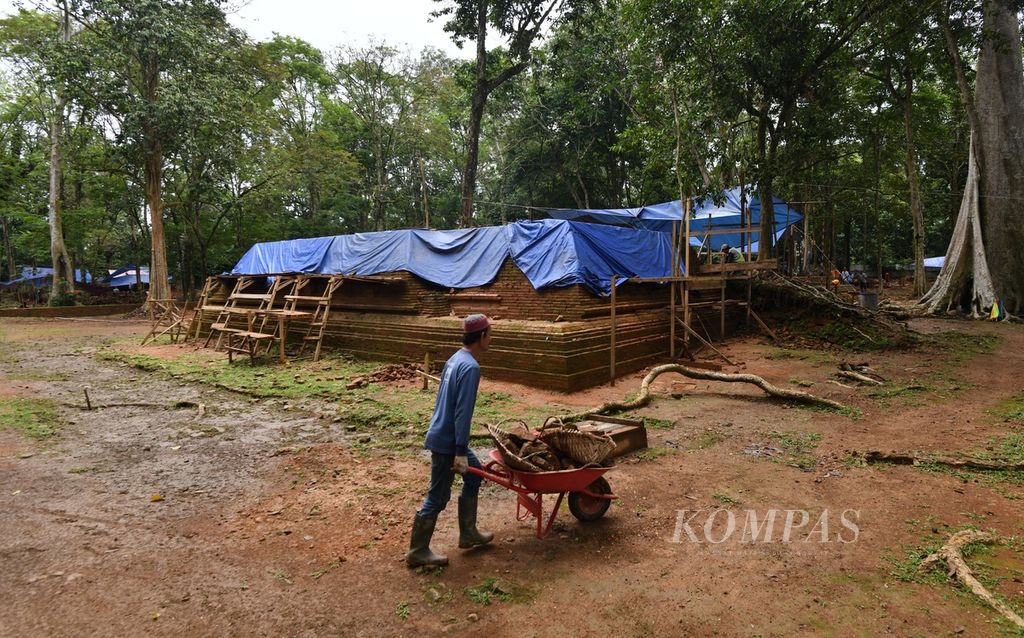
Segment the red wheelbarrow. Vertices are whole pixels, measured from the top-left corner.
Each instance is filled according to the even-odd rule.
[[[531,515],[536,518],[536,537],[542,539],[549,535],[563,498],[568,494],[568,504],[571,512],[579,521],[588,522],[599,520],[605,513],[615,497],[611,492],[610,485],[602,475],[612,468],[600,467],[542,472],[523,472],[508,467],[503,461],[498,450],[490,450],[490,459],[483,468],[470,467],[466,470],[516,492],[517,500],[516,518],[520,521],[526,521]],[[558,494],[557,499],[545,524],[543,513],[543,494]]]

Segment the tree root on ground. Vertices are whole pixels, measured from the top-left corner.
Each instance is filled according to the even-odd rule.
[[[573,414],[548,417],[545,427],[553,420],[560,420],[564,423],[572,422],[596,415],[631,410],[647,405],[650,400],[650,386],[657,377],[665,373],[673,372],[695,379],[728,382],[741,382],[755,384],[772,397],[813,405],[818,405],[838,410],[844,410],[848,407],[831,400],[822,398],[800,391],[778,388],[759,376],[750,374],[731,374],[691,368],[678,364],[666,364],[652,369],[643,379],[638,396],[632,400],[623,402],[609,402],[590,410]]]
[[[857,372],[845,370],[840,370],[835,373],[835,376],[853,380],[865,385],[881,386],[884,385],[881,381],[875,379]]]
[[[865,464],[882,463],[901,465],[939,465],[950,468],[979,470],[984,471],[1024,471],[1024,463],[1018,463],[1003,461],[991,461],[969,458],[954,458],[938,456],[933,456],[922,453],[909,452],[905,453],[885,453],[877,451],[869,451],[862,453],[853,453],[853,455],[862,459]]]
[[[1024,628],[1024,619],[1001,601],[995,598],[977,579],[964,559],[962,549],[966,545],[977,542],[989,544],[998,543],[999,539],[990,533],[974,530],[965,530],[953,534],[948,541],[940,550],[929,556],[920,564],[918,570],[922,572],[935,568],[941,564],[946,565],[948,576],[960,583],[1002,615],[1020,628]]]

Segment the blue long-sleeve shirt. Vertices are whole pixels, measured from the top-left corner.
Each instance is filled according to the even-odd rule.
[[[480,366],[470,352],[460,348],[446,363],[443,369],[434,411],[425,439],[424,447],[436,453],[457,456],[466,456],[468,449],[470,428],[480,379]]]

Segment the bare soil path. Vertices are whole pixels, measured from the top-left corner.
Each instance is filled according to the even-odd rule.
[[[467,631],[492,636],[1013,636],[990,610],[938,580],[896,578],[907,564],[907,552],[943,542],[953,530],[969,524],[1010,537],[1024,536],[1024,480],[998,480],[904,466],[859,466],[848,451],[913,450],[997,454],[1000,442],[1021,434],[1021,426],[995,416],[1006,401],[1024,395],[1024,328],[931,320],[915,324],[917,331],[993,334],[1000,340],[994,351],[962,355],[940,348],[844,357],[869,363],[889,380],[890,397],[828,383],[842,355],[776,349],[755,339],[733,341],[725,351],[749,372],[849,404],[862,411],[859,419],[769,402],[759,390],[662,376],[654,387],[660,398],[637,414],[648,418],[651,449],[608,474],[618,499],[603,520],[584,526],[563,511],[551,537],[537,541],[526,523],[515,522],[512,494],[489,485],[481,497],[481,524],[498,536],[492,548],[460,553],[453,510],[443,513],[434,544],[453,560],[442,573],[417,573],[403,567],[409,522],[426,488],[427,462],[412,439],[406,449],[363,449],[323,401],[258,400],[96,358],[102,347],[146,333],[145,323],[121,321],[2,320],[0,399],[43,396],[57,403],[60,435],[40,441],[0,428],[0,636],[428,636]],[[484,381],[483,390],[509,394],[524,405],[576,410],[636,392],[642,372],[615,384],[568,396]],[[1024,605],[1024,560],[1020,551],[998,551],[976,559],[988,563],[996,591],[1013,604]],[[752,542],[741,535],[750,512],[761,522],[770,511],[779,513],[770,542]],[[140,403],[153,405],[83,410],[85,386],[94,404]],[[188,347],[156,346],[138,351],[189,357]],[[786,514],[811,519],[781,540]],[[738,530],[727,535],[730,516]]]

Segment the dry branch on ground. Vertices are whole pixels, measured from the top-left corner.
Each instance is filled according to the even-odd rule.
[[[1002,461],[991,461],[969,458],[954,458],[938,456],[915,452],[893,453],[886,453],[878,451],[870,451],[861,453],[854,453],[854,456],[861,458],[866,464],[879,463],[902,465],[938,465],[952,468],[988,471],[1024,471],[1024,463],[1018,463]]]
[[[964,559],[962,550],[964,546],[977,542],[989,544],[998,543],[999,539],[990,533],[974,530],[965,530],[953,534],[944,546],[938,551],[927,557],[919,566],[919,571],[923,572],[937,567],[941,564],[946,566],[949,577],[959,582],[1001,614],[1019,627],[1024,628],[1024,620],[1020,616],[1001,601],[995,598],[976,578]]]

